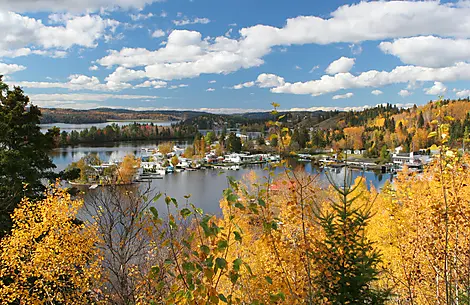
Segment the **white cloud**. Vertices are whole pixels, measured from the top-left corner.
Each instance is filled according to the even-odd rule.
[[[398,94],[399,95],[402,97],[406,97],[411,95],[412,93],[410,91],[403,89],[399,91]]]
[[[181,26],[193,24],[206,24],[210,23],[210,20],[207,18],[196,18],[192,19],[192,20],[185,17],[184,19],[180,20],[173,20],[172,22],[177,26]]]
[[[1,50],[0,48],[0,57],[4,57],[13,58],[31,55],[35,55],[46,56],[54,58],[62,58],[66,57],[67,53],[67,52],[63,51],[59,51],[57,50],[53,51],[37,50],[29,48],[18,48],[20,49],[8,50]]]
[[[470,95],[470,90],[456,90],[456,96],[460,98],[469,97]]]
[[[418,37],[402,38],[395,40],[392,42],[381,42],[379,48],[385,53],[397,56],[403,63],[429,67],[442,67],[454,65],[455,63],[470,60],[470,40],[466,39],[459,39],[443,38],[431,36],[420,36]]]
[[[91,77],[84,75],[75,74],[69,76],[69,82],[37,82],[23,81],[13,82],[14,84],[24,88],[60,88],[72,90],[82,90],[105,91],[117,91],[128,88],[133,86],[129,84],[124,82],[116,82],[112,80],[108,81],[105,83],[101,83],[97,77],[93,76]]]
[[[119,8],[122,9],[143,9],[145,5],[157,2],[162,2],[162,0],[82,0],[78,1],[76,0],[2,0],[0,3],[0,9],[5,10],[9,10],[19,12],[48,12],[53,11],[58,12],[62,11],[81,12],[99,11],[105,9],[111,10]]]
[[[205,90],[208,92],[212,92],[216,90],[213,88],[209,88]]]
[[[93,65],[89,67],[89,70],[92,71],[97,71],[99,69],[97,65]]]
[[[249,81],[251,82],[247,82],[239,84],[238,84],[232,87],[233,89],[237,89],[238,91],[238,89],[247,88],[251,87],[255,85],[255,82],[253,81]]]
[[[81,16],[61,15],[53,18],[62,24],[51,26],[44,25],[41,20],[36,19],[24,16],[11,12],[0,11],[0,32],[5,33],[4,37],[0,42],[0,54],[11,57],[22,56],[33,54],[56,57],[63,57],[66,53],[62,50],[66,50],[74,46],[78,46],[87,48],[91,48],[97,45],[98,40],[105,38],[106,35],[111,35],[119,24],[119,22],[111,19],[103,19],[97,15],[85,15]],[[28,46],[38,46],[34,50]],[[60,49],[58,50],[45,51],[49,49]]]
[[[293,69],[299,70],[303,69],[299,66],[297,65],[293,67],[295,68]]]
[[[434,84],[432,87],[424,89],[425,93],[429,95],[442,95],[446,93],[447,91],[447,87],[441,82],[434,82]]]
[[[285,26],[279,28],[267,25],[257,25],[239,30],[240,38],[233,39],[222,36],[203,38],[200,33],[187,31],[174,31],[170,34],[166,45],[156,50],[148,50],[140,48],[125,48],[119,51],[114,50],[98,61],[102,66],[144,67],[148,78],[169,80],[196,77],[202,74],[224,74],[243,69],[260,66],[264,63],[263,57],[272,52],[273,48],[293,45],[343,43],[353,44],[357,47],[363,41],[373,41],[406,37],[432,35],[447,37],[470,38],[470,6],[465,6],[460,3],[441,3],[437,1],[363,1],[359,3],[340,7],[327,18],[312,16],[301,16],[287,20]],[[194,20],[184,19],[178,21],[183,23]]]
[[[136,14],[130,14],[130,16],[133,21],[144,20],[148,19],[155,16],[154,15],[154,14],[150,12],[148,14],[144,14],[140,13]]]
[[[167,13],[166,11],[162,11],[160,14],[160,17],[165,18],[166,18],[168,14]]]
[[[110,99],[133,100],[158,99],[158,96],[138,95],[109,94],[93,94],[81,93],[79,94],[29,94],[30,99],[34,102],[39,101],[105,101]]]
[[[442,68],[431,68],[412,66],[399,66],[390,71],[380,71],[372,70],[364,72],[356,76],[349,73],[340,73],[333,76],[325,75],[319,79],[305,82],[290,83],[286,82],[283,85],[272,88],[271,91],[275,93],[308,94],[316,96],[341,90],[370,87],[374,88],[381,87],[386,85],[402,83],[432,81],[441,82],[445,82],[461,80],[470,80],[470,64],[464,63],[459,63],[453,66]]]
[[[354,94],[350,92],[342,95],[334,95],[332,98],[333,100],[342,99],[350,98],[354,96]]]
[[[317,65],[313,67],[312,68],[309,72],[309,73],[313,73],[315,70],[319,69],[319,65]]]
[[[213,84],[217,82],[216,80],[211,80],[207,83]]]
[[[167,34],[163,31],[164,30],[159,29],[155,30],[152,34],[152,37],[156,38],[163,37]]]
[[[327,74],[334,75],[338,73],[343,73],[348,72],[351,70],[355,63],[355,59],[353,58],[342,57],[337,60],[333,61],[326,69],[325,71]]]
[[[361,45],[359,44],[350,44],[349,47],[351,51],[351,52],[353,55],[357,55],[361,54],[363,50]]]
[[[256,81],[259,87],[262,88],[268,88],[284,86],[285,82],[284,78],[278,76],[273,74],[268,74],[264,73],[259,75]]]
[[[0,74],[5,75],[14,73],[20,71],[25,70],[26,68],[25,66],[14,64],[9,64],[1,63],[0,61]]]
[[[173,89],[182,88],[188,87],[190,85],[184,84],[180,84],[178,85],[173,85],[168,88],[168,89],[172,89],[173,91]]]
[[[382,94],[384,93],[380,90],[374,90],[370,93],[377,96]]]
[[[152,80],[154,81],[146,81],[143,83],[136,85],[135,88],[152,87],[156,89],[158,89],[163,88],[167,86],[167,82],[162,81],[158,81]]]

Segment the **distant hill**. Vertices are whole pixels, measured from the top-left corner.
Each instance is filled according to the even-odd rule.
[[[203,112],[191,111],[161,110],[149,111],[136,111],[124,109],[120,109],[102,108],[87,110],[62,109],[58,108],[42,108],[41,110],[42,114],[41,123],[69,123],[73,124],[88,123],[104,123],[108,121],[119,120],[137,120],[166,121],[177,121],[186,120],[190,118],[199,116],[206,113]]]

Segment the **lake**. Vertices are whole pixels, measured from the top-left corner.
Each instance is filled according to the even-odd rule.
[[[129,125],[134,123],[134,121],[108,121],[110,122],[100,123],[78,124],[56,123],[44,124],[40,124],[41,132],[45,133],[49,129],[55,126],[56,127],[60,128],[61,131],[65,131],[68,133],[74,130],[79,132],[85,129],[89,129],[94,126],[97,128],[105,128],[107,125],[116,124],[119,126],[124,126]],[[135,121],[136,123],[143,124],[148,124],[152,123],[159,126],[169,126],[173,124],[177,123],[177,121]]]
[[[175,198],[181,203],[185,202],[184,196],[191,194],[190,201],[207,212],[216,214],[220,214],[219,201],[222,196],[222,191],[228,187],[227,177],[231,176],[237,179],[241,179],[250,172],[254,172],[257,176],[262,177],[267,174],[261,165],[254,165],[235,171],[215,169],[192,171],[187,171],[179,173],[168,174],[162,179],[153,180],[141,184],[142,189],[150,188],[153,194],[161,192]],[[56,165],[58,171],[65,169],[72,162],[77,161],[84,156],[90,153],[97,153],[102,161],[106,162],[112,160],[121,160],[127,154],[132,153],[137,156],[141,156],[143,151],[142,148],[156,148],[159,142],[146,142],[144,143],[111,143],[105,146],[80,146],[60,148],[54,150],[51,155],[53,161]],[[327,185],[327,180],[325,171],[312,165],[312,163],[299,163],[294,160],[290,160],[290,165],[295,168],[299,166],[306,172],[312,174],[318,174],[318,178]],[[391,174],[382,174],[371,172],[365,172],[364,176],[369,185],[373,184],[375,188],[381,188],[387,180],[391,179]],[[344,169],[332,174],[333,179],[338,183],[342,182],[344,178]],[[353,179],[363,174],[360,170],[352,171]],[[189,144],[184,142],[179,142],[178,145],[183,146]],[[85,190],[85,192],[96,192],[101,190],[95,190]],[[163,207],[163,202],[159,205]]]

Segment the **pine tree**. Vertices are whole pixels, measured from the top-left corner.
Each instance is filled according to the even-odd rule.
[[[318,272],[315,281],[318,286],[317,295],[321,304],[337,305],[350,304],[384,304],[390,292],[373,288],[374,283],[378,278],[379,273],[378,266],[381,261],[381,254],[374,247],[374,243],[368,240],[365,234],[366,227],[372,216],[371,206],[356,206],[355,201],[363,194],[356,191],[360,183],[351,188],[351,174],[345,174],[344,185],[341,187],[330,181],[338,195],[338,200],[331,200],[330,209],[317,215],[321,226],[325,233],[324,239],[317,242],[317,250],[314,254]]]
[[[45,134],[41,133],[39,125],[41,113],[38,107],[31,105],[29,99],[20,87],[15,87],[12,91],[2,80],[0,75],[0,237],[11,229],[10,215],[23,196],[34,199],[42,195],[44,190],[43,179],[55,177],[51,171],[55,166],[48,155],[53,146],[53,134],[49,133]]]

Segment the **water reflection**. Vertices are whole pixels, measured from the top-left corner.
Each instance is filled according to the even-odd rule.
[[[149,182],[141,183],[139,187],[143,190],[150,188],[151,190],[150,196],[160,192],[176,198],[181,204],[187,200],[183,196],[191,194],[190,202],[210,213],[219,214],[220,212],[219,201],[222,196],[222,191],[228,187],[227,177],[231,176],[238,180],[242,179],[248,174],[252,172],[262,179],[267,174],[263,166],[257,165],[242,168],[238,171],[205,170],[195,171],[188,171],[166,175],[163,179],[151,180]],[[69,164],[78,160],[89,153],[97,153],[101,159],[105,162],[112,160],[121,160],[127,153],[133,153],[138,156],[142,156],[142,148],[154,148],[158,146],[159,142],[151,143],[120,143],[112,145],[102,146],[82,146],[62,148],[57,150],[51,155],[54,162],[57,166],[57,170],[62,170]],[[363,172],[359,170],[352,170],[352,180],[363,175],[367,182],[368,187],[373,186],[378,190],[384,185],[385,181],[390,180],[392,176],[388,174],[369,172]],[[288,165],[294,168],[300,169],[310,174],[318,175],[318,180],[326,186],[328,182],[325,169],[316,167],[311,163],[298,162],[295,160],[288,160]],[[340,185],[344,182],[345,169],[341,168],[334,171],[330,171],[333,181]],[[161,212],[165,211],[163,200],[161,199],[156,205]],[[99,188],[93,191],[85,189],[86,192],[93,192],[100,191],[103,189]],[[283,171],[281,168],[277,168],[274,172],[279,173]],[[184,146],[189,143],[181,142],[177,145]]]

